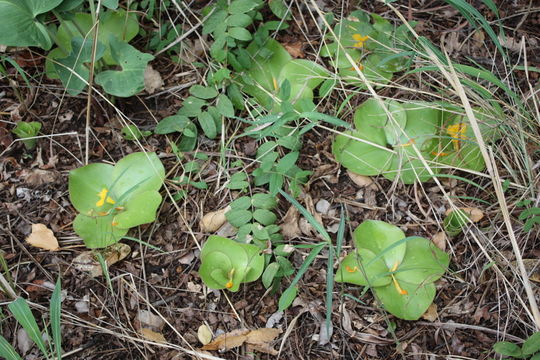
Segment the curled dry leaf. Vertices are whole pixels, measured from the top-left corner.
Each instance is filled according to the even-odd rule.
[[[136,317],[136,325],[141,328],[149,328],[158,331],[163,328],[165,324],[164,320],[160,317],[147,310],[139,310],[139,311]]]
[[[94,251],[86,251],[78,255],[73,261],[73,266],[80,271],[87,272],[93,277],[101,276],[103,273],[100,263],[96,260]],[[113,245],[112,245],[105,249],[95,251],[100,251],[108,266],[110,266],[117,262],[122,260],[128,256],[132,249],[126,244],[118,243]]]
[[[305,56],[304,52],[303,51],[303,42],[299,41],[295,41],[297,42],[289,43],[284,43],[283,45],[284,47],[290,55],[294,58],[304,58]]]
[[[154,69],[151,65],[148,65],[145,70],[144,75],[144,82],[145,90],[149,93],[147,94],[152,94],[158,89],[162,88],[164,84],[164,83],[161,76],[159,72]]]
[[[282,234],[286,239],[291,239],[299,237],[301,233],[298,222],[299,218],[299,212],[295,206],[291,205],[283,219],[283,223],[281,224]]]
[[[445,251],[446,247],[447,237],[445,232],[438,232],[432,237],[432,241],[440,250]]]
[[[202,324],[198,329],[197,334],[199,341],[204,345],[206,345],[210,343],[212,339],[212,333],[208,326],[204,324]]]
[[[44,249],[46,250],[55,251],[59,250],[59,245],[57,240],[52,231],[43,224],[33,224],[31,234],[27,237],[26,242],[32,246]]]
[[[226,221],[225,213],[226,213],[230,210],[230,206],[227,206],[226,208],[205,214],[201,220],[199,225],[202,232],[214,232],[218,230]]]
[[[360,187],[365,187],[370,186],[375,183],[374,182],[372,178],[367,176],[360,175],[352,172],[348,170],[347,173],[349,177],[356,185]]]
[[[255,329],[257,330],[238,329],[228,333],[220,335],[213,341],[202,347],[202,350],[217,350],[224,351],[241,346],[245,343],[251,346],[255,350],[271,354],[274,354],[275,350],[271,347],[269,343],[276,339],[281,332],[279,329],[267,328]]]
[[[142,328],[138,331],[142,336],[148,340],[155,342],[162,343],[166,343],[167,341],[163,335],[163,334],[154,331],[148,328]]]
[[[259,344],[268,343],[272,341],[281,333],[281,329],[267,328],[262,328],[255,330],[251,331],[247,334],[247,338],[246,342],[252,344]]]
[[[250,331],[246,329],[238,329],[231,332],[220,335],[213,341],[203,346],[201,350],[215,350],[226,351],[240,346],[244,344],[247,338],[247,335]]]
[[[428,308],[424,314],[423,313],[422,318],[430,322],[432,322],[436,321],[438,316],[438,311],[437,313],[438,308],[436,304],[432,303]]]

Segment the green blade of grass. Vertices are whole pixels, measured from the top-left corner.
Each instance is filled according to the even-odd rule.
[[[59,277],[51,297],[50,306],[50,318],[51,322],[52,336],[54,344],[56,356],[58,360],[62,359],[61,338],[61,282]]]
[[[22,360],[22,359],[17,353],[11,344],[2,336],[0,336],[0,357],[4,358],[7,360]]]
[[[100,264],[102,271],[103,274],[106,280],[108,287],[112,294],[113,293],[114,293],[111,280],[106,261],[100,252],[96,252],[96,258]]]
[[[45,356],[46,357],[50,357],[46,347],[45,343],[42,338],[39,328],[30,308],[24,298],[19,297],[14,301],[7,306],[15,318],[21,325],[27,333],[28,335],[34,342]]]

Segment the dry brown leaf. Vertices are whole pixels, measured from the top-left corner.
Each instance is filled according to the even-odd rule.
[[[91,278],[103,275],[100,263],[95,259],[95,255],[93,251],[87,251],[78,255],[73,261],[73,266],[79,270],[90,273]],[[110,266],[117,262],[122,260],[128,256],[132,249],[126,244],[118,243],[108,247],[108,248],[101,250],[101,252],[108,266]]]
[[[257,351],[263,353],[269,354],[274,356],[278,356],[279,352],[273,348],[273,347],[266,343],[262,344],[248,344],[247,349],[248,352]]]
[[[139,311],[136,317],[136,323],[138,327],[145,328],[149,328],[158,331],[164,327],[165,323],[163,319],[159,316],[154,314],[147,310],[139,310]]]
[[[208,326],[204,324],[202,324],[198,329],[197,334],[199,341],[204,345],[206,345],[210,343],[212,339],[212,333]]]
[[[26,242],[32,246],[44,249],[46,250],[55,251],[59,250],[59,245],[57,240],[52,231],[43,224],[33,224],[31,234],[27,237]]]
[[[476,223],[483,219],[484,215],[484,214],[480,209],[476,208],[460,208],[468,215],[469,215],[471,220]]]
[[[535,282],[540,283],[540,259],[523,259],[523,263],[527,273],[529,274],[529,278],[530,280]],[[511,261],[512,266],[517,267],[517,265],[516,261]]]
[[[142,336],[148,340],[155,342],[164,343],[168,342],[167,341],[163,335],[163,334],[154,331],[148,328],[141,328],[139,331]]]
[[[50,185],[56,182],[62,178],[62,175],[57,171],[51,170],[33,169],[31,170],[23,170],[20,175],[27,185],[31,187],[35,187],[47,184]]]
[[[370,177],[357,174],[350,171],[346,171],[349,177],[354,183],[360,187],[366,187],[372,185],[374,182],[372,178]]]
[[[290,55],[294,58],[302,58],[306,57],[302,49],[303,47],[303,42],[299,41],[297,41],[293,43],[287,43],[283,44],[284,47]]]
[[[267,328],[259,328],[261,329],[254,330],[248,333],[247,336],[246,342],[252,344],[259,344],[268,343],[272,341],[281,333],[281,329]]]
[[[283,236],[287,239],[291,239],[299,237],[301,233],[298,222],[299,218],[299,211],[295,206],[291,205],[283,219],[283,223],[281,225],[281,232]]]
[[[438,311],[437,313],[438,308],[436,304],[434,303],[432,303],[428,308],[424,314],[423,313],[422,318],[430,322],[434,322],[438,317]]]
[[[230,209],[230,206],[226,206],[228,207],[216,211],[205,214],[201,220],[199,225],[202,232],[215,232],[227,221],[225,215]]]
[[[217,350],[224,351],[229,350],[233,348],[238,347],[244,344],[247,338],[247,335],[250,331],[246,329],[238,329],[231,332],[220,335],[213,341],[205,345],[200,349],[205,350]]]
[[[432,241],[440,250],[445,251],[446,247],[447,239],[446,233],[444,232],[438,232],[432,237]]]
[[[144,75],[144,82],[145,90],[149,93],[147,94],[152,94],[158,89],[162,88],[164,84],[164,83],[161,76],[159,72],[154,69],[151,65],[148,65],[145,70]]]

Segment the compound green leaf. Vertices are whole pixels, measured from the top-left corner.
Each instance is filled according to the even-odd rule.
[[[132,46],[112,36],[109,39],[113,58],[122,66],[122,71],[111,70],[103,71],[96,76],[96,83],[102,86],[106,92],[112,95],[122,97],[128,97],[136,94],[144,89],[144,73],[147,66],[148,62],[154,59],[152,55],[140,52]]]

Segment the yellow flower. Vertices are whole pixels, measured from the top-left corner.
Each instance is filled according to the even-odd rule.
[[[363,71],[364,69],[364,67],[359,61],[357,65],[360,71]],[[351,71],[354,71],[355,69],[354,65],[353,67],[350,68]]]
[[[363,47],[365,42],[369,39],[369,36],[363,36],[360,34],[356,33],[352,35],[353,40],[357,41],[356,42],[353,46],[356,48],[361,48]]]
[[[105,202],[109,204],[115,204],[115,202],[111,197],[107,196],[108,192],[109,192],[108,189],[104,188],[96,195],[100,198],[99,199],[96,203],[96,206],[99,207],[103,206],[105,203]]]
[[[394,285],[396,289],[400,295],[406,295],[408,294],[407,290],[402,289],[399,284],[397,280],[393,274],[391,274],[391,275],[393,282]],[[395,272],[397,269],[399,265],[399,262],[396,262],[391,270],[391,272]]]
[[[448,135],[452,136],[453,141],[452,139],[453,146],[455,151],[458,151],[460,147],[460,140],[465,140],[466,138],[465,133],[467,129],[467,125],[463,123],[459,123],[452,125],[448,126],[447,131]]]
[[[352,272],[356,272],[358,269],[358,267],[354,266],[356,267],[352,268],[351,267],[347,265],[348,266],[345,266],[346,271],[352,273]]]

